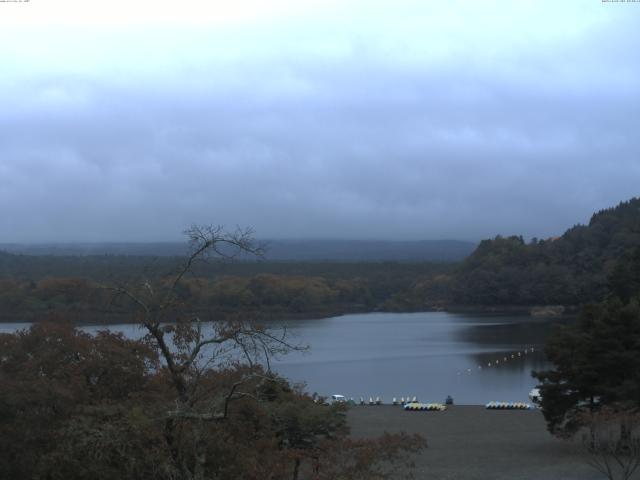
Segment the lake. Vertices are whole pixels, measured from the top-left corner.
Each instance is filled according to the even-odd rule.
[[[295,382],[306,382],[308,391],[323,395],[340,394],[357,399],[380,396],[387,404],[394,397],[416,396],[422,402],[442,402],[448,394],[459,404],[481,404],[492,400],[507,401],[528,401],[527,394],[536,383],[529,372],[547,367],[542,350],[545,339],[551,328],[551,322],[526,316],[502,315],[474,315],[439,312],[417,313],[378,313],[354,314],[322,319],[275,321],[267,323],[272,328],[286,327],[296,343],[310,346],[308,353],[295,352],[277,359],[272,364],[274,369]],[[141,332],[136,325],[113,325],[108,328],[122,331],[130,337],[139,337]],[[14,331],[29,324],[0,324],[0,332]],[[92,326],[82,328],[93,332],[106,327]]]

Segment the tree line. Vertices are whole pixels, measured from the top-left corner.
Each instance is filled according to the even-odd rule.
[[[452,268],[451,264],[418,263],[414,264],[391,263],[315,263],[225,262],[215,261],[196,265],[180,286],[182,296],[204,315],[217,316],[236,313],[255,314],[263,317],[306,316],[311,317],[365,311],[397,309],[392,296],[411,287],[418,278],[426,278],[436,272],[445,272]],[[126,312],[111,308],[108,295],[99,287],[104,284],[127,284],[143,274],[159,283],[169,280],[171,268],[179,259],[174,258],[146,259],[146,264],[137,257],[72,258],[68,268],[58,264],[60,257],[33,257],[8,255],[13,263],[0,278],[0,321],[30,321],[40,319],[53,312],[64,313],[70,318],[80,322],[127,321]]]

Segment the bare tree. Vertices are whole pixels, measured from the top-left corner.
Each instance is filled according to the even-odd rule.
[[[599,410],[584,415],[583,420],[587,430],[582,437],[583,450],[586,455],[587,463],[600,472],[610,480],[622,479],[629,480],[640,467],[640,415],[637,411],[633,411],[608,407],[603,407]]]
[[[224,421],[228,415],[230,401],[245,397],[258,399],[261,382],[270,382],[270,377],[259,365],[266,365],[267,373],[270,369],[269,359],[276,355],[301,348],[288,342],[286,329],[276,333],[251,322],[240,320],[226,320],[204,324],[198,313],[191,311],[181,292],[181,286],[197,264],[211,257],[228,259],[243,255],[262,256],[262,247],[254,242],[252,229],[239,229],[229,232],[220,226],[193,226],[184,232],[189,240],[190,252],[177,270],[164,278],[141,278],[127,285],[104,286],[115,294],[112,301],[123,303],[135,314],[141,327],[146,330],[146,341],[158,350],[176,394],[175,407],[166,412],[165,425],[165,440],[182,479],[205,479],[206,450],[203,437],[203,422]],[[224,391],[201,393],[201,378],[209,368],[244,364],[242,377]],[[195,437],[191,443],[195,446],[194,461],[186,462],[180,448],[177,433],[185,422],[189,422],[190,430]],[[242,388],[249,383],[252,391]]]

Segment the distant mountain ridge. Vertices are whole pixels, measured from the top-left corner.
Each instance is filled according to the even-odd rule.
[[[473,252],[478,244],[472,242],[453,240],[396,241],[372,240],[275,239],[265,241],[266,249],[265,260],[278,261],[422,261],[449,262],[460,261]],[[79,243],[60,243],[26,244],[10,243],[0,244],[0,251],[16,254],[43,256],[47,255],[64,256],[120,255],[139,256],[157,256],[164,257],[184,255],[187,251],[187,244],[177,242],[159,242],[137,243],[118,242],[112,243]]]

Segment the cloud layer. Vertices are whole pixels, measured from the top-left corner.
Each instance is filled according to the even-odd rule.
[[[541,237],[555,235],[597,210],[638,194],[640,182],[640,59],[638,55],[640,6],[577,2],[518,2],[517,7],[498,2],[446,2],[436,7],[420,2],[351,2],[314,4],[307,10],[290,12],[283,1],[278,16],[235,16],[220,22],[99,24],[87,23],[31,25],[28,20],[1,30],[0,123],[0,241],[173,240],[191,222],[252,225],[262,237],[312,237],[426,239],[443,238],[477,239],[501,233]]]

